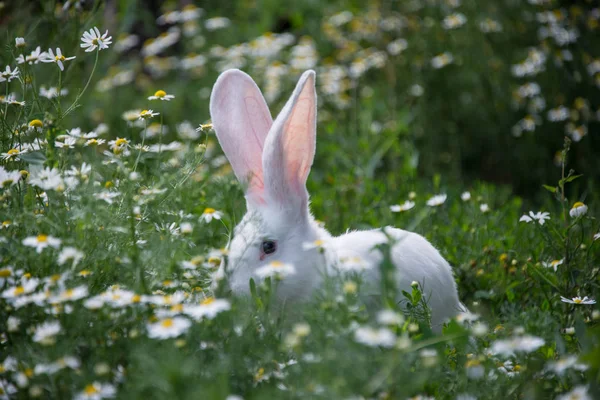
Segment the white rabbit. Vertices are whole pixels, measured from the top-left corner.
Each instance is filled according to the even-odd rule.
[[[364,265],[365,282],[371,282],[371,289],[379,289],[379,265],[383,254],[373,246],[389,241],[381,230],[355,231],[334,238],[316,223],[309,210],[309,195],[306,188],[306,181],[315,155],[316,139],[316,110],[315,71],[309,70],[302,75],[292,95],[274,122],[265,101],[253,79],[240,70],[232,69],[221,74],[214,85],[210,100],[210,112],[215,132],[238,180],[244,185],[248,212],[235,229],[229,250],[228,275],[232,291],[237,294],[249,293],[249,278],[257,279],[255,270],[276,260],[294,265],[297,272],[283,279],[278,288],[277,296],[285,301],[306,300],[321,282],[325,274],[333,273],[349,259]],[[393,228],[386,228],[386,233],[396,240],[391,251],[399,288],[410,292],[411,282],[416,281],[422,286],[432,312],[432,326],[438,332],[444,321],[466,310],[460,302],[450,266],[434,247],[424,238],[418,234]],[[305,244],[323,241],[324,253],[317,248]],[[220,273],[225,274],[222,265]]]

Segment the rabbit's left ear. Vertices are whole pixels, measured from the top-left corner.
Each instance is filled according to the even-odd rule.
[[[301,77],[292,95],[274,122],[265,141],[262,161],[267,202],[281,209],[298,209],[302,211],[307,210],[308,198],[306,183],[314,158],[316,145],[316,111],[317,101],[315,87],[315,71],[307,70]]]

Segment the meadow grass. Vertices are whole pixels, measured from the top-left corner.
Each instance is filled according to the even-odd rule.
[[[155,26],[176,26],[139,47],[136,37],[108,32],[100,25],[101,2],[79,9],[79,1],[63,7],[42,3],[37,17],[15,17],[2,57],[3,61],[0,150],[0,398],[100,399],[104,398],[211,399],[313,398],[332,399],[590,399],[600,396],[600,331],[599,286],[600,226],[594,215],[595,186],[569,169],[577,138],[572,132],[564,138],[553,171],[556,182],[536,181],[538,201],[516,197],[509,187],[458,179],[449,167],[431,175],[423,174],[427,157],[436,158],[420,146],[423,117],[417,106],[395,105],[386,83],[369,84],[367,72],[388,75],[396,60],[380,59],[403,52],[404,42],[387,40],[385,50],[365,49],[354,62],[320,65],[310,37],[266,33],[243,46],[220,42],[219,31],[236,28],[241,36],[253,30],[189,6],[160,16]],[[226,244],[245,211],[244,195],[220,149],[208,118],[208,95],[218,71],[238,65],[248,57],[270,104],[282,103],[302,69],[317,68],[319,114],[316,162],[308,182],[313,214],[333,233],[391,225],[420,233],[433,243],[452,266],[461,300],[471,311],[447,323],[440,335],[431,331],[427,301],[419,284],[403,295],[388,281],[388,297],[404,296],[403,305],[383,300],[375,310],[360,295],[364,283],[360,273],[344,271],[329,278],[307,303],[276,304],[277,278],[252,281],[252,297],[234,297],[216,270],[227,258]],[[335,27],[363,24],[367,41],[371,17],[355,10],[356,17],[331,9],[322,30],[336,39]],[[431,12],[448,30],[461,28],[464,16],[449,3],[444,16]],[[452,62],[452,54],[432,53],[429,85],[441,84],[432,75]],[[207,50],[189,55],[156,56],[181,42]],[[336,65],[353,78],[354,85],[337,90],[332,80]],[[136,47],[144,60],[140,65],[125,56]],[[498,29],[491,19],[479,27]],[[411,87],[415,99],[423,88]],[[289,55],[288,65],[276,61]],[[313,21],[305,14],[308,30]]]

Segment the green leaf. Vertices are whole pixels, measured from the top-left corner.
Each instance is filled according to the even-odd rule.
[[[43,165],[43,164],[46,160],[46,158],[44,154],[40,152],[33,152],[29,153],[19,154],[19,158],[28,163],[32,165]]]
[[[559,188],[547,185],[542,185],[543,188],[544,186],[544,188],[552,193],[556,193],[558,189]]]
[[[570,176],[564,179],[564,182],[567,183],[573,181],[578,178],[584,175],[580,174],[578,175],[576,175]]]

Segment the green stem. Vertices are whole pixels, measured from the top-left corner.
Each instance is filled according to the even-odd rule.
[[[71,112],[78,106],[78,102],[83,95],[86,91],[91,81],[98,63],[99,54],[100,48],[98,47],[97,51],[96,49],[96,54],[94,64],[90,75],[87,82],[82,91],[78,94],[76,98],[69,108],[67,109],[63,115],[63,117],[70,113]]]
[[[145,126],[142,137],[142,141],[139,152],[134,165],[133,171],[135,172],[140,159],[144,144],[147,133],[147,128],[148,124],[146,119],[145,121]]]

